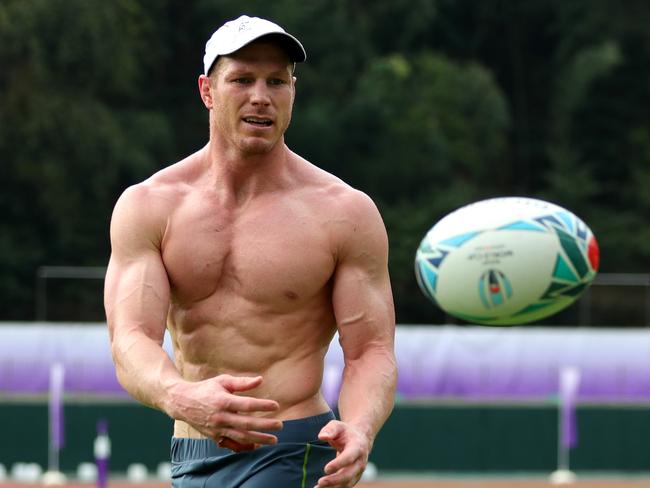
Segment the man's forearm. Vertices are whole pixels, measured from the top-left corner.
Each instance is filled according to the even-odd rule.
[[[343,377],[343,381],[338,404],[341,420],[354,426],[364,433],[372,446],[378,432],[390,414],[393,408],[397,377],[397,372],[394,354],[390,351],[382,349],[365,352],[360,358],[346,361]]]
[[[160,344],[150,338],[145,333],[133,330],[113,337],[112,344],[112,352],[118,380],[128,393],[140,402],[163,411],[173,417],[168,400],[169,389],[174,385],[183,380],[175,366]]]

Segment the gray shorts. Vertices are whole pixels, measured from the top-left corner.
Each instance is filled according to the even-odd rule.
[[[336,456],[336,451],[326,443],[318,440],[318,433],[331,420],[336,419],[332,411],[320,415],[293,420],[284,421],[282,430],[274,433],[278,439],[278,444],[271,446],[264,446],[249,452],[235,453],[231,450],[220,448],[212,439],[172,438],[171,454],[172,468],[172,488],[302,488],[315,486],[318,479],[324,475],[323,467]]]

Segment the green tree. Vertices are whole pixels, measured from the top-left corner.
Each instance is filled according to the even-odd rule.
[[[486,196],[515,194],[548,198],[574,211],[592,227],[601,244],[605,271],[645,271],[650,266],[649,203],[650,132],[647,112],[650,81],[650,4],[644,0],[629,0],[623,8],[612,0],[530,0],[526,2],[453,0],[245,0],[114,0],[2,0],[0,12],[0,317],[31,319],[34,274],[39,264],[102,265],[108,257],[108,223],[113,203],[123,189],[198,149],[208,139],[207,117],[195,90],[205,41],[218,25],[241,14],[268,16],[299,36],[308,50],[308,62],[298,67],[297,101],[287,140],[292,149],[371,195],[381,207],[391,238],[391,266],[399,321],[431,322],[434,309],[417,290],[412,270],[413,254],[426,230],[448,211]],[[97,292],[77,293],[69,303],[82,302]]]
[[[382,209],[391,240],[391,271],[399,321],[404,322],[416,321],[432,309],[417,290],[413,272],[414,252],[427,230],[440,218],[453,209],[475,200],[500,193],[504,177],[500,162],[505,158],[509,115],[504,97],[488,71],[476,63],[459,64],[429,50],[408,57],[397,54],[375,59],[361,75],[352,102],[338,114],[346,137],[346,147],[337,151],[341,156],[335,168],[336,173],[375,196]]]
[[[142,78],[142,65],[156,60],[154,29],[138,3],[131,0],[108,2],[77,0],[6,1],[0,7],[0,85],[2,89],[0,151],[3,176],[0,191],[3,213],[0,231],[0,297],[0,315],[6,318],[31,316],[32,289],[36,268],[41,264],[104,265],[108,247],[108,224],[112,206],[121,187],[152,172],[167,150],[169,124],[156,110],[155,101],[147,97],[147,80]]]
[[[558,5],[559,18],[558,29],[562,35],[556,54],[556,63],[559,67],[551,102],[553,117],[548,141],[549,159],[547,196],[564,202],[580,214],[592,227],[601,244],[604,270],[638,272],[650,267],[650,248],[646,223],[649,210],[647,185],[650,121],[647,108],[650,104],[650,48],[650,35],[647,29],[650,7],[646,2],[632,1],[623,9],[613,2],[606,0]]]

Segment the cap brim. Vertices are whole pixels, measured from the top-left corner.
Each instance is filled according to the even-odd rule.
[[[289,56],[290,60],[293,62],[304,62],[306,59],[306,51],[300,42],[293,36],[287,33],[277,32],[279,33],[271,33],[262,35],[253,40],[259,40],[265,38],[271,38],[278,41],[283,47]]]
[[[306,59],[306,52],[300,42],[293,36],[285,32],[272,32],[268,33],[263,33],[246,41],[246,42],[227,51],[223,51],[217,54],[217,56],[227,56],[236,52],[237,51],[254,42],[266,38],[272,39],[282,45],[283,48],[287,53],[292,62],[304,62]]]

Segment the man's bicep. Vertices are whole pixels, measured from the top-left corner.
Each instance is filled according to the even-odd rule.
[[[392,347],[395,321],[392,295],[388,270],[388,243],[385,228],[376,208],[372,205],[361,209],[362,214],[359,225],[345,237],[335,273],[333,285],[333,303],[341,344],[347,356],[351,358],[358,357],[369,347],[375,346],[384,347],[388,346]]]
[[[333,301],[340,341],[346,356],[355,357],[361,354],[364,348],[371,345],[392,344],[394,329],[394,313],[392,297],[387,277],[381,277],[370,278],[363,270],[343,267],[338,271],[333,292]]]
[[[161,341],[166,327],[166,318],[169,302],[169,285],[162,266],[155,257],[146,255],[135,261],[127,263],[120,263],[112,259],[107,272],[105,297],[106,315],[112,336],[118,329],[123,331],[138,328],[152,338]]]
[[[133,205],[140,203],[133,195],[127,195],[116,206],[111,225],[111,239],[112,253],[107,272],[105,288],[105,307],[111,334],[137,328],[153,339],[162,341],[166,324],[166,319],[169,303],[169,283],[157,242],[157,230],[151,220]]]

